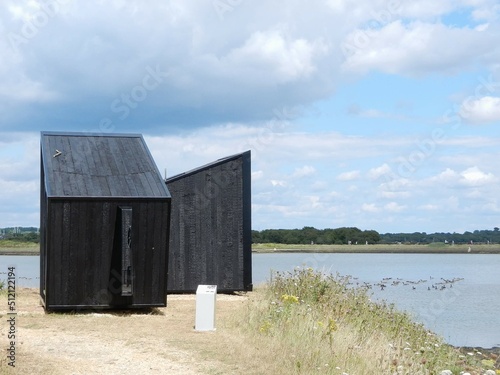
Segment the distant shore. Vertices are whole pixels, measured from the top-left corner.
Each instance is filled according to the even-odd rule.
[[[460,254],[464,253],[479,254],[500,254],[500,244],[454,244],[456,245],[436,243],[434,244],[386,244],[330,245],[298,245],[276,244],[254,244],[252,247],[252,252],[257,253],[292,253],[296,252],[323,253],[398,253],[447,254]]]
[[[7,243],[3,243],[0,240],[0,255],[39,255],[40,251],[39,250],[39,245],[34,243],[26,243],[14,244],[10,241]]]
[[[445,254],[500,254],[500,244],[454,244],[456,245],[438,243],[430,244],[377,244],[329,245],[273,244],[268,243],[266,244],[252,244],[252,253],[390,253]],[[25,256],[39,255],[39,245],[34,246],[6,247],[0,246],[0,255],[27,255]]]

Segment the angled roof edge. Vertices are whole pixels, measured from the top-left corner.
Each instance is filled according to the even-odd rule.
[[[239,158],[250,158],[251,154],[251,150],[248,150],[243,152],[225,157],[218,159],[215,161],[193,169],[164,179],[167,184],[175,181],[179,179],[199,172],[203,170],[223,164],[229,161],[238,159]]]
[[[115,133],[93,132],[83,132],[51,131],[41,131],[41,136],[81,136],[104,137],[118,137],[139,138],[143,138],[142,134],[138,133]]]

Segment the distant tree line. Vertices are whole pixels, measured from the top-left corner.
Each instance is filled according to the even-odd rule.
[[[18,242],[29,242],[38,243],[40,242],[39,229],[35,227],[12,227],[8,228],[0,228],[0,240],[8,240]]]
[[[396,243],[419,244],[442,243],[454,244],[475,243],[500,243],[500,230],[497,226],[492,230],[475,230],[471,232],[467,231],[463,233],[445,233],[441,232],[428,234],[424,232],[404,233],[390,233],[380,234],[374,230],[361,230],[355,227],[342,227],[334,229],[318,229],[306,226],[301,229],[267,229],[260,231],[252,230],[252,243],[308,244],[371,244],[392,244]],[[14,228],[0,228],[0,240],[40,243],[39,228],[31,227],[16,227]]]
[[[469,243],[500,243],[500,231],[498,227],[496,227],[492,230],[474,230],[473,232],[467,231],[461,234],[459,233],[445,233],[441,232],[428,234],[425,232],[403,233],[388,233],[381,235],[382,243],[421,243],[425,244],[434,243],[454,243],[458,244]]]
[[[428,234],[425,232],[403,233],[390,233],[380,234],[374,230],[361,230],[355,227],[344,227],[333,229],[317,229],[313,227],[305,227],[301,229],[268,229],[260,231],[252,230],[252,243],[309,244],[364,244],[368,242],[370,244],[386,244],[401,243],[414,244],[447,243],[451,244],[476,243],[500,243],[500,230],[496,227],[492,230],[476,230],[472,232],[467,231],[462,234],[458,233],[434,233]]]
[[[260,231],[252,231],[252,239],[253,243],[272,243],[295,244],[346,244],[350,243],[355,244],[365,243],[374,244],[379,243],[381,239],[379,233],[373,230],[368,230],[362,231],[355,227],[345,227],[333,229],[317,229],[313,227],[305,227],[301,229],[268,229]]]

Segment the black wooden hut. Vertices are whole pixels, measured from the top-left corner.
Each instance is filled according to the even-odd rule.
[[[251,155],[248,151],[243,153],[224,158],[212,163],[167,179],[166,183],[172,196],[172,216],[170,236],[168,276],[167,288],[169,292],[175,293],[194,292],[200,284],[217,285],[217,290],[222,292],[247,291],[252,289],[251,228]]]
[[[134,308],[166,306],[166,275],[168,264],[168,252],[171,199],[169,192],[154,162],[142,136],[135,134],[92,135],[94,134],[41,132],[41,146],[40,293],[45,309]]]

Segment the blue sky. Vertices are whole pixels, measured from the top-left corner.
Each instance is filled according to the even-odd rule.
[[[0,9],[0,226],[39,226],[39,132],[51,130],[111,133],[143,133],[159,169],[173,175],[238,152],[252,150],[252,203],[254,229],[353,226],[385,232],[456,232],[492,228],[500,225],[498,189],[500,178],[500,6],[496,0],[369,0],[279,1],[213,0],[208,2],[162,1],[4,0]]]

